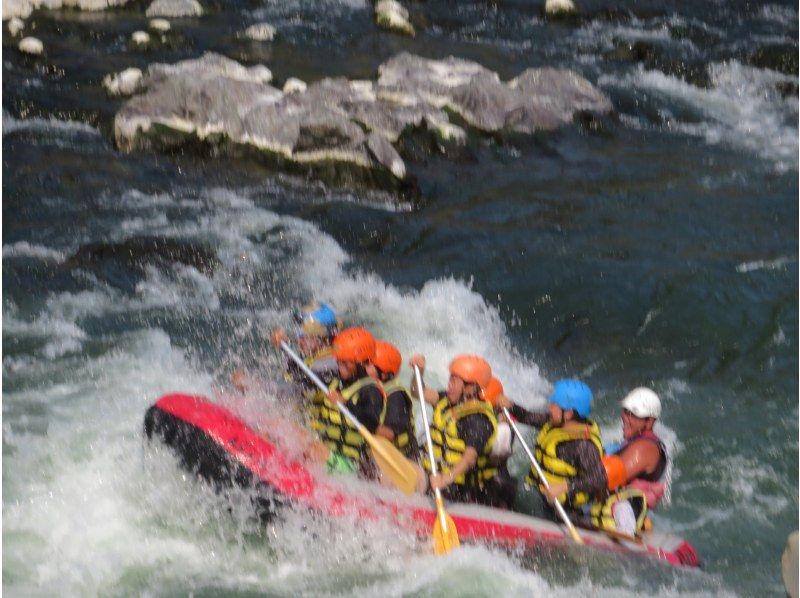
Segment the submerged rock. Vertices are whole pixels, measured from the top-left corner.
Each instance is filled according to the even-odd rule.
[[[451,121],[449,114],[457,114],[466,126],[478,132],[527,134],[571,123],[576,113],[606,114],[613,109],[608,97],[577,73],[562,69],[529,69],[506,84],[495,73],[476,63],[455,58],[438,61],[401,53],[380,66],[378,82],[328,78],[308,85],[288,79],[283,92],[270,85],[271,71],[262,65],[247,67],[217,54],[207,53],[203,57],[174,64],[151,64],[138,86],[145,92],[129,100],[115,116],[114,131],[118,147],[123,150],[168,149],[197,142],[215,147],[215,151],[241,152],[245,150],[280,168],[335,182],[374,185],[392,190],[406,189],[410,182],[407,167],[395,146],[404,132],[417,130],[432,134],[441,149],[464,145],[467,135],[466,129]]]
[[[798,77],[798,46],[790,44],[778,44],[774,45],[767,45],[759,47],[755,50],[746,58],[745,62],[758,68],[770,69],[786,75]]]
[[[219,261],[213,250],[205,246],[177,239],[145,237],[135,237],[119,242],[96,242],[80,246],[77,252],[65,261],[64,265],[68,267],[97,265],[107,261],[113,261],[131,268],[140,269],[148,265],[156,265],[167,266],[174,263],[178,263],[190,266],[203,273],[212,273],[219,267]]]

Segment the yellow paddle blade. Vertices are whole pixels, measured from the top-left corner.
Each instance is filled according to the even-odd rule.
[[[372,456],[379,469],[398,488],[406,495],[412,494],[417,487],[418,469],[387,439],[383,437],[377,437],[368,433],[363,435],[372,448]]]
[[[437,516],[432,531],[432,535],[434,546],[434,553],[437,555],[447,554],[460,546],[460,541],[455,523],[448,513],[444,510],[444,506],[441,501],[437,498]]]

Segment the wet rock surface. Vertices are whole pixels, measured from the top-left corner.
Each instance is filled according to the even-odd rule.
[[[265,66],[247,67],[217,54],[207,53],[200,58],[173,64],[151,64],[138,86],[145,91],[127,102],[115,116],[114,130],[117,147],[127,151],[146,149],[164,150],[199,141],[222,151],[253,150],[278,168],[306,172],[323,179],[398,190],[410,184],[407,167],[394,145],[404,131],[424,129],[449,142],[463,142],[466,134],[460,124],[477,133],[532,134],[570,124],[578,111],[604,115],[614,109],[606,95],[572,70],[545,68],[528,69],[506,84],[495,73],[474,62],[461,59],[430,60],[402,52],[381,65],[377,81],[327,78],[287,94],[270,85],[271,73]]]
[[[147,237],[133,237],[121,242],[99,242],[82,245],[64,264],[69,267],[90,265],[112,260],[127,266],[141,268],[147,265],[160,265],[164,266],[177,263],[193,267],[203,273],[213,273],[220,263],[213,250],[205,246],[175,239]]]

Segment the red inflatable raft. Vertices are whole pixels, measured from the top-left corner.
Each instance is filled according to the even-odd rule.
[[[324,475],[315,475],[301,462],[292,458],[227,410],[203,397],[170,393],[160,398],[146,413],[144,425],[146,437],[162,441],[175,452],[183,466],[219,488],[235,486],[252,489],[256,508],[262,517],[272,516],[278,506],[290,503],[303,506],[329,516],[351,515],[363,519],[391,518],[398,526],[412,530],[422,536],[429,535],[436,516],[433,502],[422,496],[406,497],[392,491],[390,500],[354,494]],[[452,503],[447,506],[462,541],[489,543],[515,549],[554,544],[566,545],[571,542],[563,527],[556,523],[516,513],[483,506]],[[672,535],[655,532],[644,533],[640,542],[620,541],[600,532],[580,530],[586,545],[603,550],[654,557],[677,566],[698,567],[700,563],[697,553],[689,543]]]

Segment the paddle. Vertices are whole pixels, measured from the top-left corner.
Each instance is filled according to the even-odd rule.
[[[606,534],[611,538],[618,541],[621,540],[632,542],[638,544],[644,544],[644,541],[642,537],[638,535],[630,535],[620,531],[607,529],[586,523],[579,523],[580,527],[587,530]]]
[[[503,407],[503,412],[511,427],[524,449],[532,464],[536,470],[539,478],[544,486],[549,490],[549,484],[543,473],[539,464],[536,460],[530,449],[525,442],[519,430],[513,420],[507,408]],[[554,505],[559,515],[565,524],[572,538],[576,543],[581,545],[584,543],[571,521],[568,517],[563,507],[559,501],[555,499]]]
[[[434,492],[437,511],[437,517],[434,523],[432,534],[435,554],[446,554],[461,544],[454,521],[445,510],[442,496],[438,487]],[[437,472],[432,440],[427,415],[420,370],[415,364],[414,368],[418,394],[420,401],[432,474],[436,476]]]
[[[338,409],[358,431],[362,435],[373,451],[373,458],[379,469],[403,492],[408,495],[412,494],[415,490],[418,476],[418,471],[388,439],[381,437],[376,437],[367,430],[349,410],[344,404],[336,403]],[[281,341],[280,346],[284,351],[319,389],[327,395],[329,390],[319,378],[288,345],[285,341]]]

